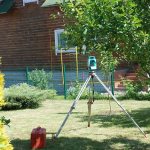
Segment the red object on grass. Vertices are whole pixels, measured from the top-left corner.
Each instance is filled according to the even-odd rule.
[[[33,149],[38,148],[44,148],[46,144],[46,129],[45,128],[37,127],[38,128],[34,128],[32,131],[31,136],[31,146]]]

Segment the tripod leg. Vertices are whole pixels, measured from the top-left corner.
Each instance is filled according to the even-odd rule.
[[[87,104],[88,104],[88,127],[90,127],[91,115],[91,108],[94,101],[94,84],[93,77],[95,76],[92,76],[92,97],[90,94],[90,87],[89,90],[89,100]]]
[[[135,125],[141,132],[146,138],[146,134],[144,132],[135,121],[130,115],[127,111],[119,102],[111,92],[100,79],[95,73],[94,75],[101,84],[109,94],[110,96],[111,94],[111,96],[114,100],[124,112]]]
[[[65,118],[57,132],[56,131],[55,138],[57,138],[65,124],[67,120],[72,112],[73,109],[75,109],[76,104],[80,98],[86,87],[91,78],[91,76],[89,76],[86,80],[84,84],[82,86],[78,94],[71,107],[70,108],[70,109]]]
[[[93,103],[92,100],[89,100],[87,104],[88,104],[88,117],[89,115],[88,120],[88,127],[90,127],[91,115],[91,108]]]

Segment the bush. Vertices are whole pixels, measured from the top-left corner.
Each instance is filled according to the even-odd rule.
[[[5,117],[1,117],[3,118],[0,118],[0,150],[13,150],[13,146],[11,145],[9,140],[5,133],[4,125],[10,122],[10,120],[6,120]],[[3,97],[3,93],[4,83],[4,78],[3,74],[0,74],[0,107],[4,106],[5,105]]]
[[[123,80],[123,84],[125,87],[125,96],[128,98],[132,98],[136,97],[137,93],[138,93],[139,89],[137,85],[138,84],[136,84],[129,80]]]
[[[70,99],[75,99],[79,92],[81,88],[81,84],[77,81],[68,88],[70,89],[67,89],[67,98]],[[87,99],[88,97],[88,89],[86,88],[82,94],[81,97],[81,99]]]
[[[143,93],[139,93],[137,94],[135,99],[138,100],[150,100],[150,94],[149,93],[141,94]]]
[[[0,150],[13,150],[13,148],[9,141],[9,140],[5,133],[4,125],[0,119]]]
[[[78,94],[81,89],[81,84],[77,81],[68,88],[70,89],[67,89],[67,99],[75,99],[76,98]],[[105,94],[101,94],[97,92],[94,92],[94,99],[108,99],[108,95],[107,97],[108,93],[107,95]],[[89,87],[87,87],[82,94],[80,99],[89,99],[89,91]],[[91,96],[93,94],[91,93],[90,93]],[[92,92],[91,90],[90,92]]]
[[[4,75],[0,73],[0,107],[4,105],[5,105],[4,98],[4,89],[3,91],[4,87]]]
[[[48,73],[46,72],[42,69],[43,70],[38,70],[36,69],[34,70],[29,73],[28,74],[29,80],[31,84],[32,85],[41,89],[48,89],[49,85],[49,80],[53,79],[52,78],[52,73]]]
[[[15,103],[9,102],[7,102],[6,105],[5,104],[2,108],[2,110],[14,110],[21,109],[22,106],[21,103],[17,102],[19,103],[13,102]]]
[[[128,99],[143,100],[150,100],[150,93],[142,92],[141,93],[142,88],[141,84],[137,82],[133,82],[129,80],[124,80],[123,83],[125,87],[125,93],[121,95],[118,95],[117,98],[120,99]]]
[[[5,95],[6,105],[1,107],[4,110],[20,109],[29,108],[36,108],[40,106],[42,100],[49,99],[53,98],[56,94],[56,91],[54,90],[41,90],[33,86],[31,86],[25,83],[21,83],[23,84],[14,85],[9,88],[6,88],[5,91]]]
[[[129,97],[129,95],[125,95],[127,94],[117,96],[118,99],[123,100],[129,99],[140,100],[149,100],[150,102],[150,93],[144,93],[146,94],[140,93],[136,93],[133,97],[133,95]]]

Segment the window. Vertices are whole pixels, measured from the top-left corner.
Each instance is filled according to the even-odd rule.
[[[40,0],[23,0],[23,5],[24,7],[26,3],[37,2],[38,5],[39,1]]]
[[[62,33],[64,32],[64,29],[59,29],[55,30],[55,50],[56,56],[58,52],[59,54],[61,52],[61,48],[63,53],[71,52],[75,52],[75,47],[74,47],[67,49],[65,48],[67,48],[67,44],[64,38]]]

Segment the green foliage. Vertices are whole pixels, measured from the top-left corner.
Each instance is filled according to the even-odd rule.
[[[138,88],[137,84],[134,84],[132,81],[128,80],[123,80],[123,84],[125,87],[126,95],[125,93],[126,97],[131,98],[135,97],[140,90]]]
[[[117,93],[116,91],[115,94],[116,98],[122,100],[126,100],[127,98],[127,100],[131,99],[138,100],[150,100],[150,93],[142,92],[142,87],[140,83],[141,82],[137,83],[133,82],[129,80],[123,80],[123,83],[125,87],[125,92]],[[75,83],[71,85],[67,91],[67,99],[74,99],[78,96],[77,95],[81,89],[81,82],[80,84],[77,80]],[[99,93],[95,91],[94,92],[94,99],[97,100],[112,99],[112,97],[107,93]],[[81,99],[89,99],[92,95],[92,89],[89,90],[89,87],[87,87],[81,96],[80,100]],[[89,92],[90,90],[90,94]]]
[[[138,100],[143,101],[141,100],[146,100],[150,101],[150,93],[143,93],[137,92],[139,93],[135,93],[131,95],[124,94],[126,95],[121,95],[117,96],[118,99],[123,100],[130,100],[128,99]]]
[[[136,97],[137,100],[146,100],[150,101],[150,93],[144,93],[146,94],[138,93]]]
[[[99,53],[97,51],[96,56],[99,61],[100,59],[99,64],[99,65],[101,69],[105,74],[106,75],[108,75],[115,67],[115,65],[116,67],[118,63],[117,59],[114,58],[111,52],[107,51],[106,52],[102,51],[103,52]]]
[[[68,41],[73,45],[77,45],[81,47],[81,46],[85,44],[87,46],[88,50],[99,50],[97,51],[113,50],[117,51],[121,49],[122,49],[122,45],[126,44],[127,47],[127,45],[131,37],[130,37],[132,32],[133,35],[140,26],[140,20],[137,15],[135,2],[134,4],[131,0],[126,1],[118,0],[113,1],[107,0],[96,1],[88,0],[79,0],[67,3],[66,3],[62,5],[62,9],[65,14],[65,18],[70,21],[66,23],[66,34],[68,37]],[[75,18],[75,23],[71,22],[72,18]]]
[[[28,73],[29,80],[33,86],[35,86],[41,89],[48,89],[49,87],[49,80],[53,79],[52,78],[52,73],[48,73],[42,69],[43,70],[38,70],[36,69]]]
[[[67,98],[70,99],[75,99],[77,95],[81,89],[81,84],[77,81],[68,88],[70,89],[67,89]],[[85,90],[81,96],[81,99],[85,99],[88,98],[88,89],[85,89]]]
[[[17,110],[22,108],[22,104],[19,102],[13,102],[13,99],[11,102],[7,102],[6,105],[5,104],[2,108],[2,110]]]
[[[0,118],[0,122],[4,125],[5,125],[9,126],[10,120],[11,119],[6,119],[4,116]]]
[[[141,1],[137,0],[134,0],[134,1],[137,5],[138,10],[139,14],[139,18],[141,18],[142,22],[142,29],[147,32],[150,32],[150,27],[149,29],[150,25],[150,1],[148,0],[139,0]]]
[[[5,97],[6,105],[1,107],[4,110],[19,109],[30,108],[36,108],[40,106],[42,100],[48,99],[52,99],[56,94],[56,91],[54,90],[41,90],[33,86],[31,86],[25,83],[21,83],[23,84],[15,85],[11,86],[10,88],[6,88],[5,91]]]
[[[80,83],[77,81],[68,88],[70,89],[67,89],[67,99],[75,99],[76,98],[78,94],[81,89],[81,83]],[[81,99],[89,99],[90,96],[92,96],[92,89],[89,90],[89,87],[87,87],[82,94],[80,98]],[[104,94],[99,94],[98,92],[94,91],[94,99],[109,99],[107,98],[109,97]]]
[[[99,57],[99,62],[101,62],[101,66],[106,70],[111,66],[117,64],[116,61],[136,62],[139,64],[140,70],[141,75],[147,78],[146,74],[150,75],[150,64],[149,66],[150,60],[150,27],[149,29],[150,23],[150,5],[149,0],[98,0],[99,1],[93,0],[78,0],[74,1],[70,1],[62,4],[61,8],[64,14],[65,26],[66,34],[69,45],[77,45],[81,50],[82,45],[86,45],[88,51],[96,51]],[[147,80],[150,82],[150,79]]]
[[[125,87],[125,94],[118,96],[116,97],[119,99],[129,99],[144,100],[150,100],[150,93],[142,92],[142,85],[141,85],[139,81],[139,83],[135,83],[129,80],[123,80],[123,83]]]

